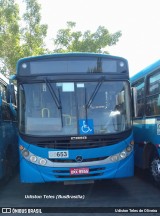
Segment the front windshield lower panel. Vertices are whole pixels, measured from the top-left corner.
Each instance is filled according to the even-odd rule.
[[[57,82],[57,83],[50,81],[48,86],[47,82],[25,84],[19,85],[19,129],[21,133],[32,136],[63,136],[94,135],[110,134],[123,132],[131,128],[130,95],[128,82],[122,81],[110,82],[112,81],[92,82]]]

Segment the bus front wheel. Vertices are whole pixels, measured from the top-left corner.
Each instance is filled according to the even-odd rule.
[[[160,158],[156,155],[154,155],[151,160],[150,165],[150,174],[152,179],[156,184],[156,185],[160,186]]]

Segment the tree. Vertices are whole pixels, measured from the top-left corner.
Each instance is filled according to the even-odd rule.
[[[80,31],[73,31],[74,27],[76,26],[76,22],[67,22],[67,28],[58,30],[56,37],[57,38],[53,40],[56,46],[56,50],[55,48],[54,52],[88,52],[105,53],[109,53],[105,50],[107,46],[111,46],[116,44],[118,42],[119,38],[121,35],[121,31],[118,31],[113,34],[110,34],[108,30],[103,26],[99,26],[97,30],[93,33],[89,30],[88,30],[83,33]]]
[[[19,6],[15,2],[15,0],[0,0],[0,71],[6,75],[5,72],[9,74],[15,73],[16,65],[17,60],[22,57],[42,54],[46,52],[44,41],[47,33],[47,25],[40,25],[41,18],[40,11],[41,7],[37,2],[37,0],[22,0],[26,5],[26,11],[21,19],[19,12]],[[20,21],[23,21],[24,28],[20,27]]]
[[[23,43],[22,47],[24,55],[25,56],[29,56],[42,54],[46,52],[44,40],[47,34],[47,25],[41,24],[40,25],[41,17],[40,11],[41,7],[40,4],[37,3],[37,0],[24,0],[26,4],[26,13],[24,13],[23,17],[25,25],[24,29],[23,27],[22,30],[22,35],[21,33]]]
[[[17,4],[15,4],[14,0],[0,0],[0,63],[0,71],[5,74],[11,72],[11,73],[15,72],[15,68],[16,66],[15,62],[18,60],[20,52],[20,34],[18,20],[19,22],[19,8]]]

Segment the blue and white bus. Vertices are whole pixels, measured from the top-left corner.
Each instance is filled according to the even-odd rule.
[[[149,171],[152,178],[157,184],[160,184],[160,60],[159,60],[145,68],[139,72],[131,78],[131,84],[134,90],[136,97],[135,96],[134,107],[135,113],[133,122],[135,146],[135,162],[136,166]]]
[[[11,92],[9,88],[9,80],[2,74],[0,74],[0,179],[6,179],[8,180],[16,166],[18,166],[19,157],[18,156],[18,136],[17,123],[16,110],[15,112],[16,107],[16,103],[15,98],[12,97],[10,93]],[[14,85],[10,85],[11,88]]]
[[[87,53],[68,53],[39,56],[20,59],[17,64],[17,72],[16,76],[18,91],[18,108],[19,130],[20,170],[20,174],[21,182],[27,183],[46,182],[65,182],[66,184],[84,182],[94,182],[94,180],[112,178],[117,178],[133,176],[134,171],[133,140],[131,114],[131,97],[129,79],[128,63],[124,58],[101,54]]]

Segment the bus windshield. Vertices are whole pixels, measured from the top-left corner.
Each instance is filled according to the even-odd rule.
[[[37,82],[21,84],[19,88],[19,128],[20,132],[28,135],[41,136],[65,136],[88,135],[96,135],[116,133],[122,132],[131,128],[131,122],[129,84],[125,81],[89,81],[83,82],[79,81],[69,82],[54,82],[51,80],[46,80]]]

